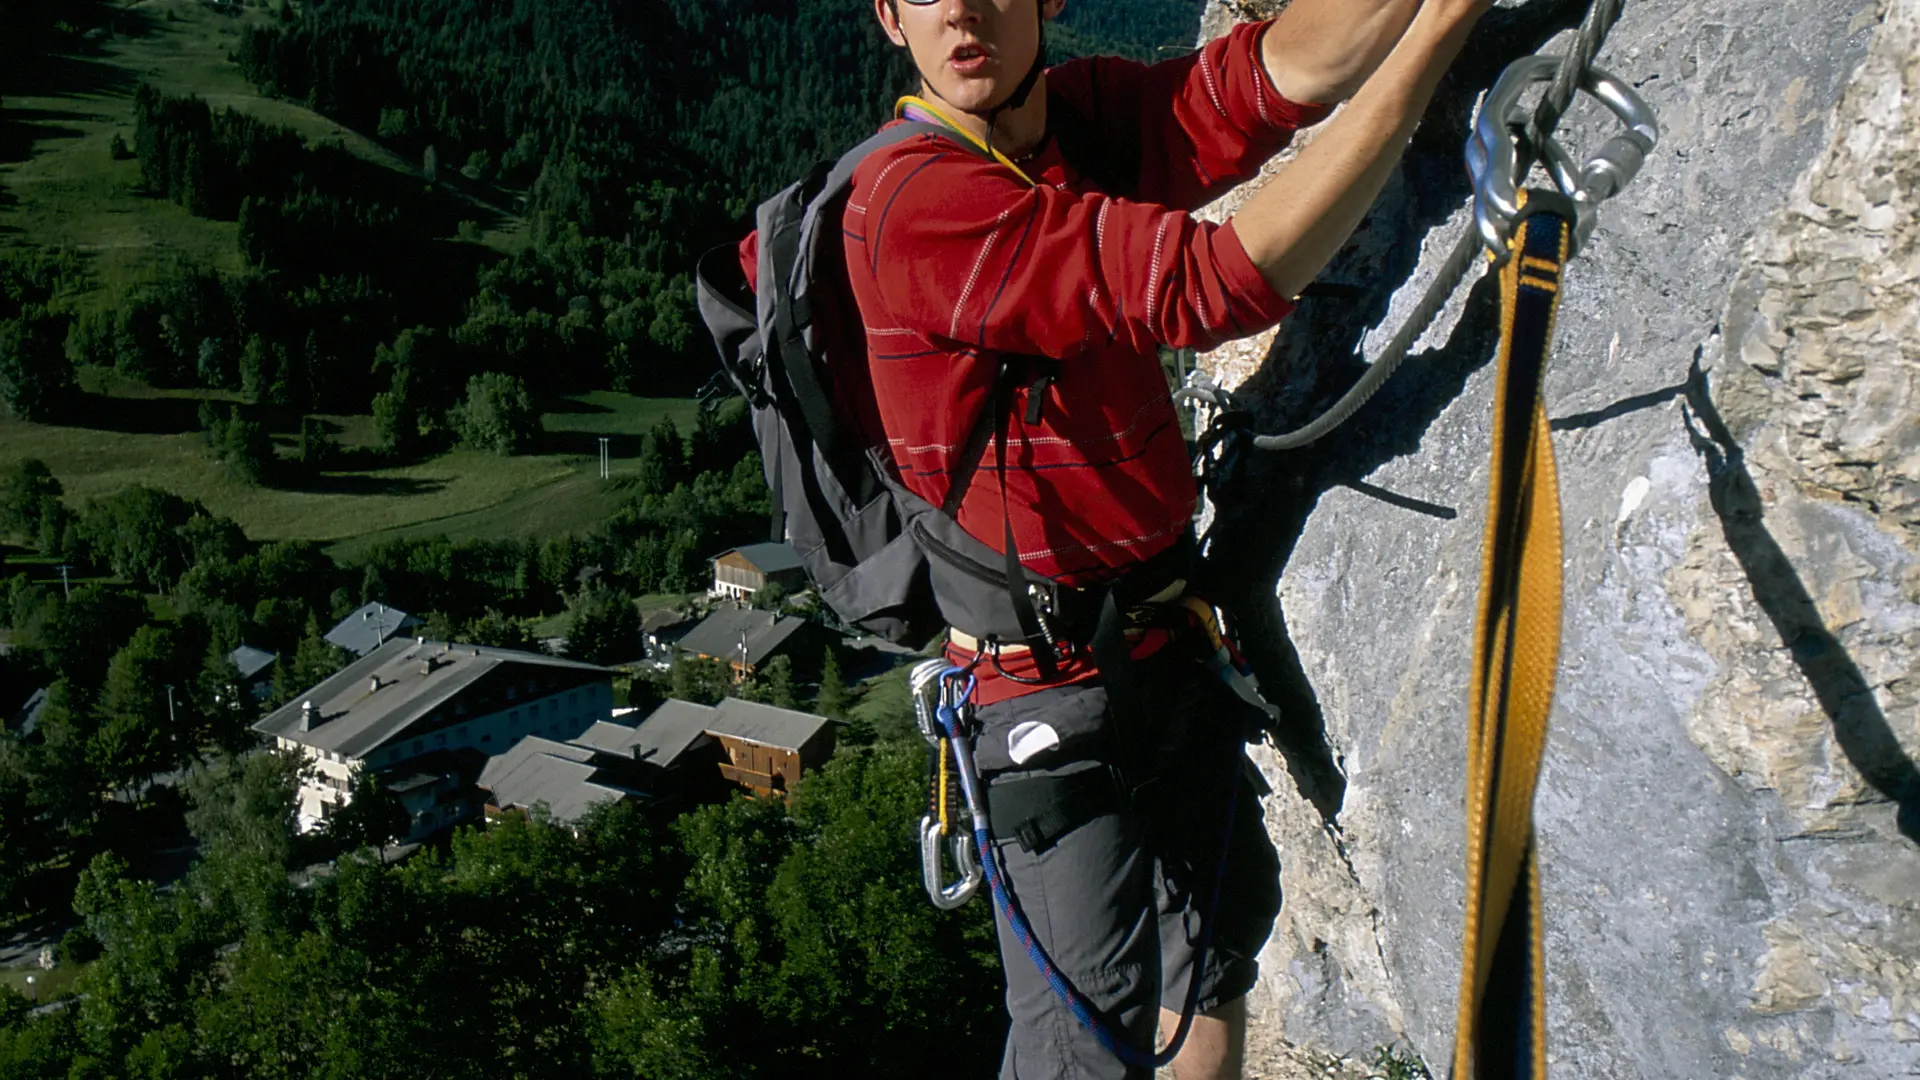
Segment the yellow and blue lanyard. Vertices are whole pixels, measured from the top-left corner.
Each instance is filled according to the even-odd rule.
[[[1542,192],[1522,192],[1534,203],[1517,223],[1509,254],[1499,271],[1502,317],[1492,436],[1490,498],[1484,542],[1467,739],[1467,839],[1466,919],[1453,1078],[1546,1076],[1545,972],[1539,874],[1532,813],[1555,681],[1562,611],[1561,530],[1557,480],[1542,386],[1571,234],[1571,207],[1542,205],[1563,197]]]

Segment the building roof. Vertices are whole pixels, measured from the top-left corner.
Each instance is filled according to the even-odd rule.
[[[787,643],[806,623],[802,619],[749,608],[722,607],[716,610],[680,640],[679,646],[686,651],[730,662],[741,662],[741,642],[744,634],[746,645],[745,664],[756,668]]]
[[[17,734],[22,738],[32,735],[37,729],[40,718],[46,706],[48,698],[48,688],[43,687],[35,690],[29,697],[12,720]]]
[[[715,710],[706,727],[707,733],[715,736],[733,738],[775,748],[797,752],[833,721],[825,717],[733,698],[725,698]]]
[[[365,605],[350,614],[324,635],[324,640],[357,656],[366,656],[384,642],[407,630],[422,625],[422,620],[399,609],[377,602]]]
[[[669,699],[638,725],[628,751],[634,759],[669,769],[680,756],[703,742],[707,736],[707,726],[717,710],[710,707],[676,699]]]
[[[531,652],[396,637],[257,722],[253,730],[352,758],[363,758],[491,672],[504,666],[563,668],[598,676],[612,675],[608,668]],[[302,710],[311,701],[320,722],[302,731]]]
[[[787,543],[771,542],[763,542],[730,549],[714,559],[723,558],[730,554],[737,554],[765,575],[791,570],[802,569],[804,565],[794,548]]]
[[[511,750],[490,760],[477,783],[490,792],[493,805],[531,808],[544,804],[555,820],[576,821],[597,804],[640,792],[601,780],[592,749],[530,735],[520,740]]]
[[[692,614],[670,609],[663,609],[644,613],[642,621],[642,634],[656,634],[691,628],[698,621]]]
[[[630,748],[636,738],[636,729],[634,725],[613,721],[597,721],[583,733],[571,740],[569,745],[621,756],[630,756]]]
[[[276,663],[279,658],[278,654],[242,644],[228,654],[228,658],[235,666],[242,681],[250,680]]]

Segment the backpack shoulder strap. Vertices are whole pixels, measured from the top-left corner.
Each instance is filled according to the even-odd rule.
[[[763,205],[761,219],[763,254],[761,284],[771,288],[770,325],[765,327],[771,359],[775,359],[810,439],[832,458],[845,449],[827,392],[815,370],[805,337],[813,316],[810,294],[811,247],[823,226],[821,220],[846,192],[856,167],[873,152],[906,140],[928,134],[952,137],[943,128],[930,123],[910,122],[886,127],[846,152],[823,176],[817,172],[800,186],[807,199],[796,223]]]

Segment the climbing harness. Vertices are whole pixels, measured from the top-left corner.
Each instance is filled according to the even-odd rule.
[[[1474,191],[1473,225],[1460,236],[1429,289],[1365,375],[1325,413],[1293,433],[1259,435],[1232,394],[1197,368],[1173,396],[1177,404],[1209,407],[1214,417],[1196,441],[1195,465],[1204,497],[1216,506],[1237,475],[1245,447],[1278,450],[1307,446],[1348,420],[1393,374],[1448,301],[1483,248],[1499,282],[1502,305],[1489,500],[1469,702],[1466,916],[1453,1074],[1456,1078],[1543,1077],[1546,1070],[1544,943],[1538,866],[1531,819],[1556,674],[1561,618],[1560,524],[1555,466],[1541,389],[1565,265],[1591,235],[1598,205],[1630,183],[1659,136],[1653,112],[1627,84],[1592,65],[1625,0],[1592,0],[1573,47],[1563,56],[1528,56],[1510,65],[1485,99],[1465,153]],[[916,668],[913,677],[919,726],[935,750],[928,814],[920,823],[926,888],[937,907],[958,907],[985,882],[1008,925],[1061,1001],[1108,1050],[1131,1065],[1157,1068],[1173,1060],[1191,1024],[1199,984],[1190,985],[1179,1028],[1165,1051],[1147,1054],[1118,1037],[1051,962],[1026,922],[993,855],[991,823],[971,749],[974,732],[971,667],[935,660]],[[1600,100],[1624,127],[1581,166],[1552,136],[1578,89]],[[1229,676],[1238,668],[1211,619],[1202,619],[1217,655],[1209,662],[1245,700],[1267,709],[1253,684]],[[1194,972],[1203,968],[1226,862],[1223,857],[1208,906]],[[1545,165],[1554,189],[1523,187],[1536,157]],[[1520,105],[1523,92],[1539,81],[1550,85],[1530,112]],[[962,801],[972,821],[971,850],[954,819]],[[960,877],[945,880],[943,840]]]
[[[1626,83],[1591,64],[1624,0],[1593,0],[1572,50],[1563,56],[1526,56],[1508,67],[1484,101],[1465,152],[1474,192],[1474,217],[1413,314],[1355,386],[1315,421],[1285,435],[1256,435],[1230,394],[1197,369],[1175,400],[1212,407],[1216,421],[1197,443],[1196,469],[1211,501],[1232,481],[1240,448],[1289,449],[1309,444],[1344,422],[1390,377],[1463,279],[1474,256],[1483,250],[1498,278],[1502,309],[1494,409],[1489,502],[1470,686],[1466,789],[1466,916],[1452,1075],[1457,1078],[1546,1076],[1544,937],[1532,812],[1555,680],[1561,621],[1561,541],[1557,481],[1542,386],[1565,264],[1592,233],[1598,204],[1618,193],[1636,174],[1659,136],[1654,112]],[[1579,167],[1552,134],[1577,88],[1604,103],[1624,127]],[[1536,156],[1544,163],[1554,189],[1522,187]],[[1530,115],[1519,99],[1538,81],[1551,84]]]
[[[915,666],[909,680],[915,691],[916,718],[937,755],[937,789],[931,800],[939,803],[939,820],[931,814],[921,822],[923,866],[927,890],[936,907],[949,910],[965,903],[984,880],[1004,920],[1055,995],[1106,1050],[1131,1067],[1158,1069],[1170,1064],[1180,1052],[1197,1010],[1201,978],[1211,944],[1226,867],[1227,845],[1237,808],[1239,755],[1233,755],[1234,775],[1227,778],[1226,816],[1212,888],[1208,898],[1179,1023],[1165,1048],[1157,1052],[1144,1051],[1128,1042],[1053,963],[1025,917],[996,858],[986,790],[975,768],[972,746],[978,730],[972,698],[976,683],[971,664],[962,667],[938,658]],[[970,821],[972,852],[963,854],[958,827],[948,820],[957,809],[945,794],[949,775],[956,781]],[[953,829],[953,855],[963,874],[958,882],[944,883],[939,841],[947,830]]]

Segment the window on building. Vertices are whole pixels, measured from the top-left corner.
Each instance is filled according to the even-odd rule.
[[[423,740],[417,739],[412,741],[412,753],[417,754],[422,753],[424,748]]]
[[[469,736],[469,729],[467,725],[460,725],[457,731],[458,736],[463,740],[467,739]]]
[[[480,741],[483,744],[490,743],[493,735],[489,732],[482,735]]]
[[[519,709],[514,709],[509,712],[509,719],[511,724],[520,724],[521,715]]]
[[[445,746],[447,743],[447,737],[445,732],[440,732],[435,734],[435,746]]]
[[[468,711],[467,706],[464,700],[456,700],[454,707],[454,714],[459,717],[464,717]]]
[[[549,698],[546,702],[546,711],[550,714],[556,713],[558,709],[559,703],[557,698]]]
[[[578,697],[577,692],[569,692],[567,702],[570,708],[577,706],[578,702]]]

